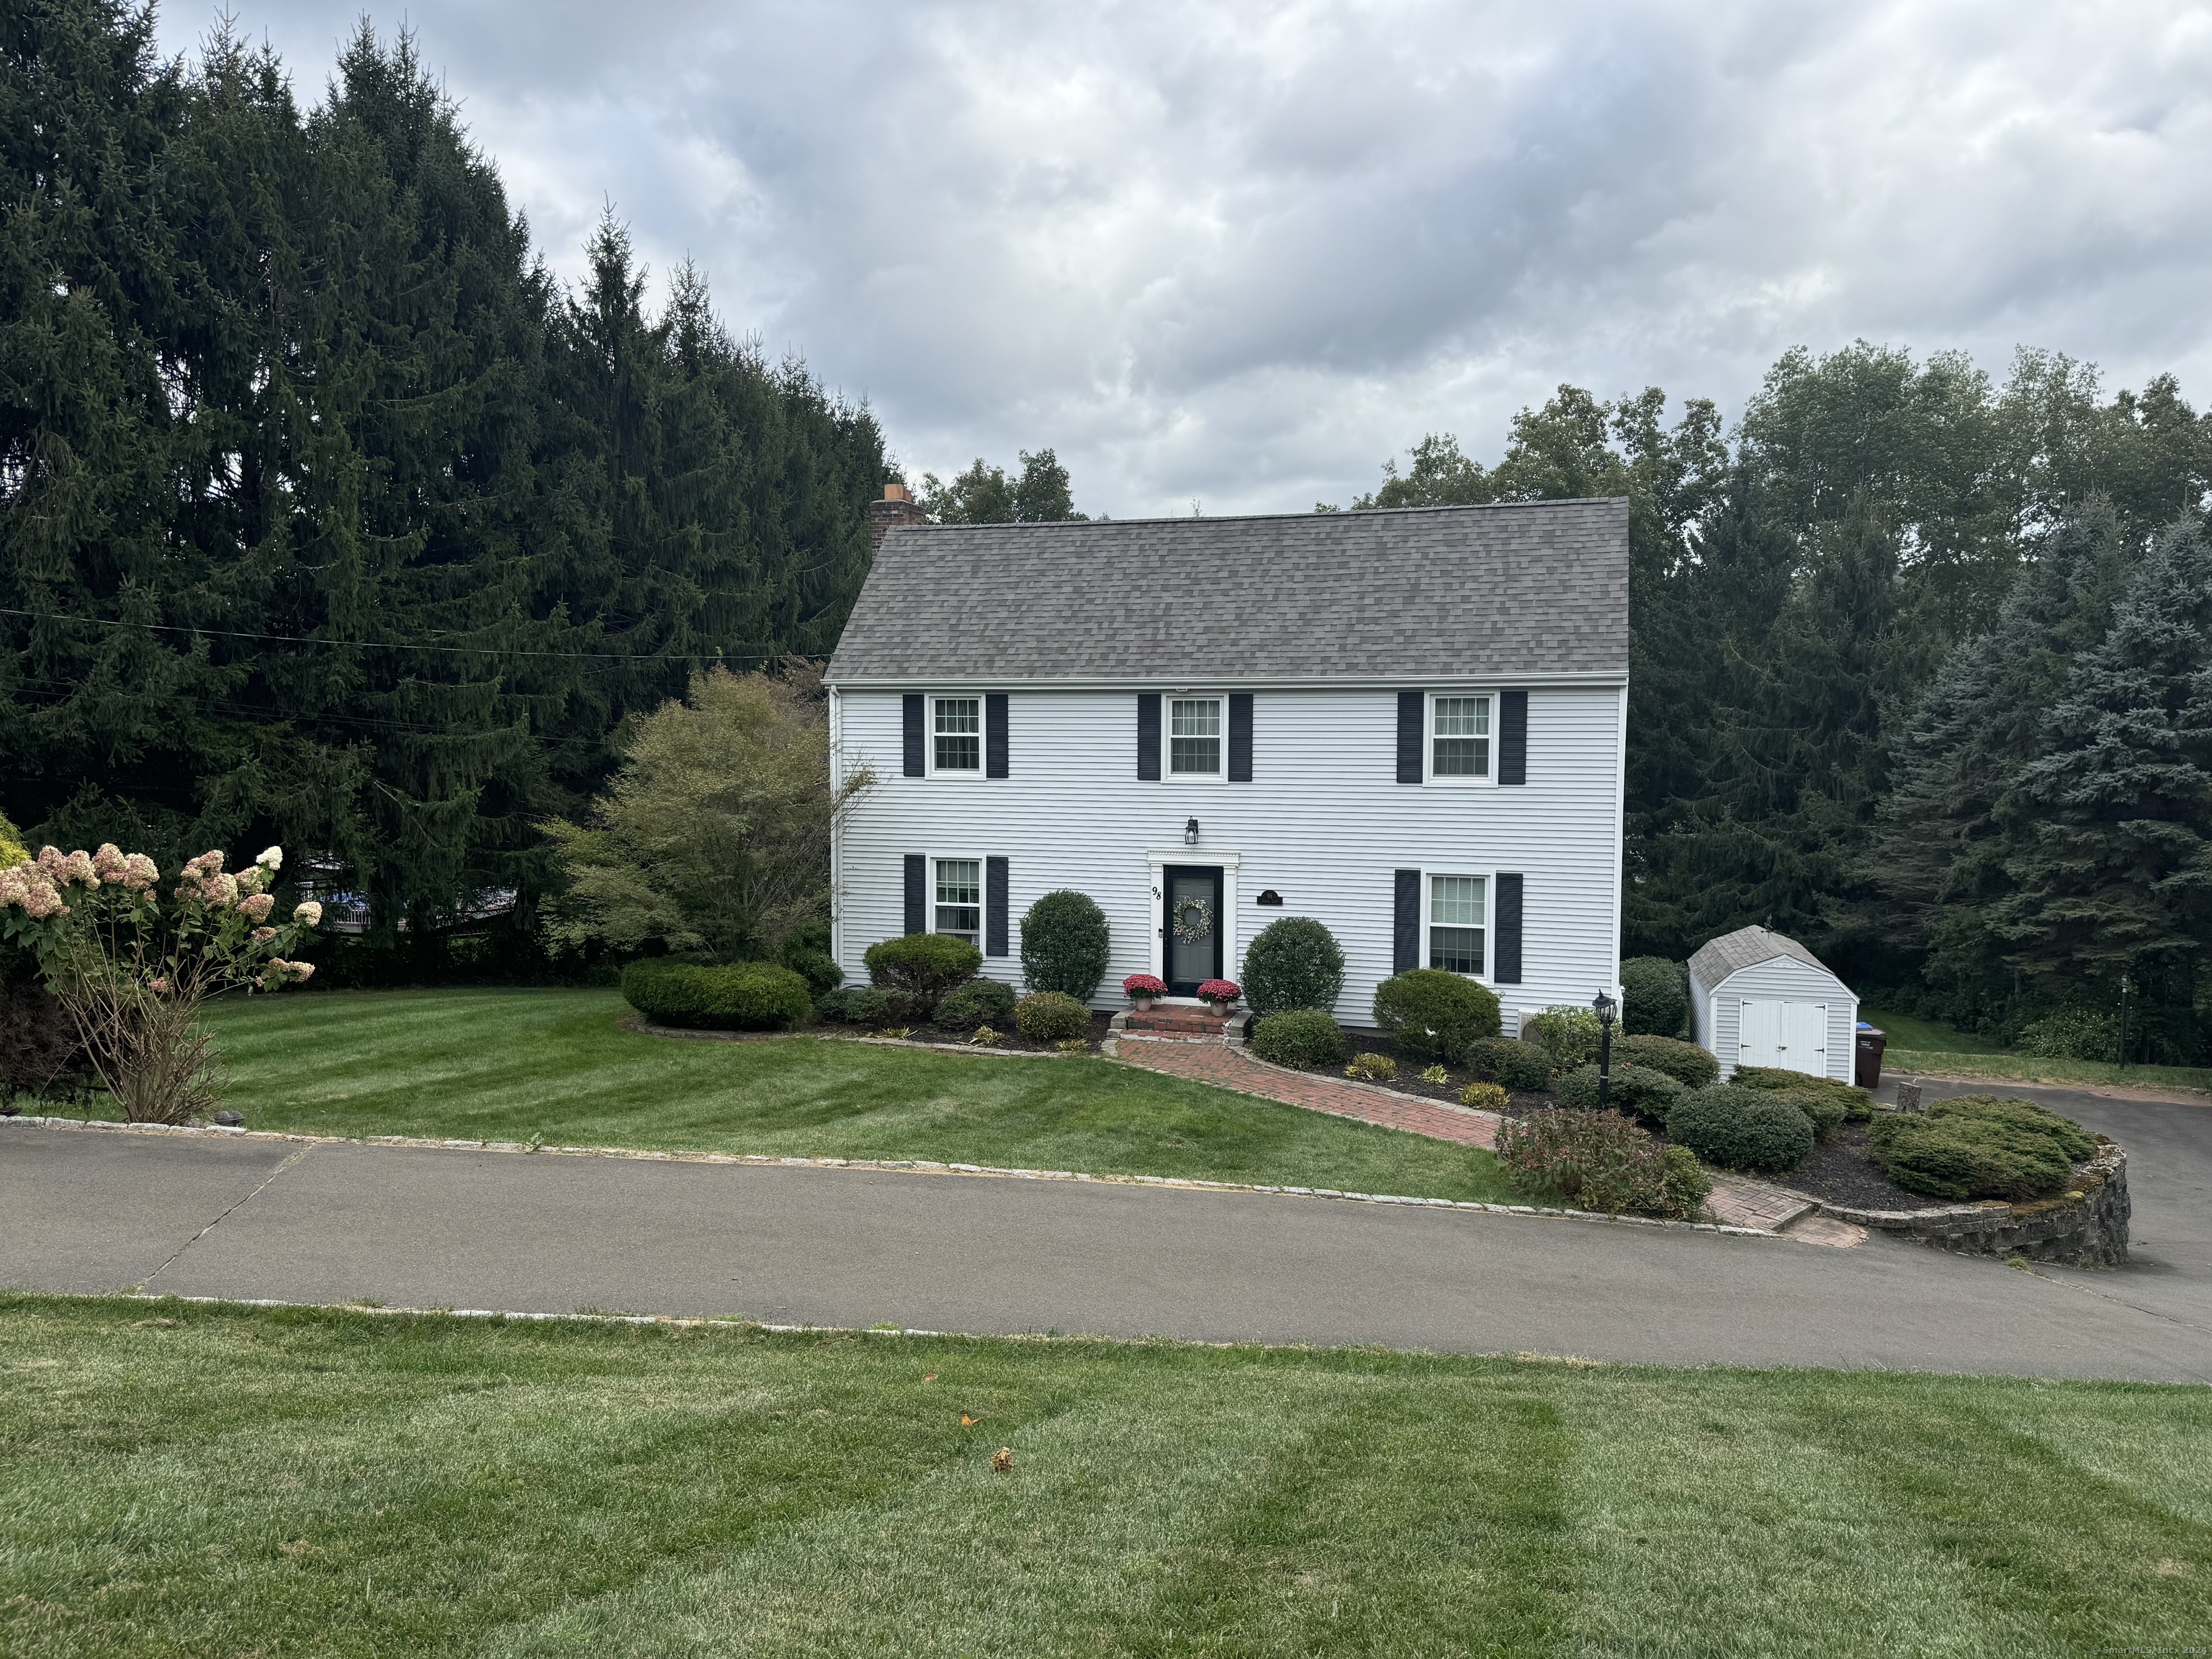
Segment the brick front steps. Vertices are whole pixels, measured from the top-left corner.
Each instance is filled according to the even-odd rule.
[[[1149,1011],[1131,1010],[1115,1017],[1113,1028],[1118,1032],[1189,1041],[1220,1042],[1229,1022],[1226,1018],[1212,1013],[1201,1006],[1160,1005]]]

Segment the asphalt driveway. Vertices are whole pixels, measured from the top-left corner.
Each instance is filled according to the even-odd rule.
[[[1850,1251],[1771,1239],[1276,1195],[844,1169],[761,1167],[335,1143],[142,1135],[9,1125],[0,1130],[0,1285],[51,1291],[128,1291],[319,1303],[368,1299],[396,1306],[742,1316],[766,1321],[1011,1334],[1041,1331],[1578,1355],[1619,1361],[1862,1366],[2212,1382],[2204,1234],[2183,1226],[2193,1200],[2166,1187],[2166,1154],[2145,1154],[2131,1174],[2148,1248],[2173,1240],[2151,1266],[2123,1274],[2018,1270],[1876,1237]],[[2197,1150],[2212,1133],[2212,1110],[2158,1119],[2160,1131]]]

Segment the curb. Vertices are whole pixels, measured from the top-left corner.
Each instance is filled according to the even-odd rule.
[[[534,1147],[525,1142],[396,1136],[345,1137],[247,1129],[242,1127],[152,1125],[56,1117],[18,1116],[0,1119],[0,1129],[9,1125],[95,1133],[210,1138],[232,1137],[291,1144],[386,1146],[436,1151],[454,1150],[745,1166],[871,1170],[1059,1182],[1322,1199],[1381,1205],[1581,1221],[1762,1239],[1778,1239],[1785,1236],[1759,1229],[1627,1215],[1613,1216],[1574,1209],[1364,1193],[1328,1188],[1218,1182],[1189,1178],[1031,1170],[917,1159],[851,1159],[543,1145]]]

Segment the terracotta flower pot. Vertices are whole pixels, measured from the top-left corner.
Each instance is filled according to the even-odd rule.
[[[1147,996],[1139,996],[1133,999],[1134,1007],[1137,1012],[1149,1012],[1154,1006],[1156,999]]]

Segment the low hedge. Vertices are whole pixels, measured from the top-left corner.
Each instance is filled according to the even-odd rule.
[[[1091,1011],[1083,1002],[1070,995],[1055,992],[1041,992],[1022,998],[1013,1012],[1016,1025],[1024,1039],[1038,1042],[1060,1042],[1084,1036],[1088,1029]]]
[[[1800,1097],[1818,1096],[1833,1102],[1841,1115],[1837,1121],[1868,1121],[1873,1115],[1873,1097],[1870,1091],[1850,1085],[1784,1068],[1739,1066],[1732,1075],[1731,1081],[1746,1087]]]
[[[1679,1081],[1663,1073],[1640,1066],[1615,1064],[1607,1088],[1607,1106],[1665,1125],[1672,1108],[1686,1097],[1690,1091]],[[1554,1088],[1561,1106],[1597,1110],[1600,1078],[1597,1066],[1587,1065],[1561,1077]]]
[[[1688,1147],[1705,1161],[1724,1168],[1781,1174],[1799,1168],[1810,1154],[1815,1138],[1808,1117],[1790,1103],[1759,1090],[1717,1084],[1691,1092],[1671,1109],[1667,1120],[1668,1135],[1676,1143]]]
[[[1329,1069],[1345,1064],[1346,1050],[1343,1034],[1332,1016],[1316,1010],[1295,1010],[1267,1016],[1253,1022],[1248,1042],[1255,1056],[1276,1064],[1304,1070]]]
[[[1012,988],[992,979],[975,979],[961,984],[942,998],[935,1009],[934,1024],[948,1030],[971,1031],[986,1025],[1002,1030],[1012,1024],[1018,1000]]]
[[[653,959],[629,963],[623,970],[621,988],[626,1001],[655,1024],[680,1028],[762,1030],[793,1029],[805,1023],[813,1008],[807,982],[799,973],[773,963],[754,963],[715,966]]]
[[[1719,1064],[1716,1056],[1692,1042],[1656,1035],[1629,1035],[1616,1041],[1613,1050],[1616,1060],[1664,1073],[1691,1090],[1704,1087],[1718,1080]]]
[[[1880,1114],[1869,1131],[1869,1149],[1898,1186],[1927,1196],[1957,1200],[1992,1198],[2023,1200],[2052,1196],[2065,1190],[2074,1165],[2094,1155],[2095,1139],[2071,1121],[2025,1100],[1992,1096],[1971,1096],[1933,1103],[1924,1114]]]
[[[878,988],[904,992],[914,999],[915,1013],[924,1019],[933,1016],[938,1002],[955,987],[979,973],[983,957],[975,945],[946,935],[919,933],[889,938],[868,947],[863,957],[872,983]]]
[[[1498,1036],[1502,1022],[1498,997],[1486,987],[1454,973],[1437,969],[1413,969],[1382,980],[1374,994],[1372,1010],[1377,1026],[1392,1036],[1401,1052],[1415,1058],[1458,1063],[1475,1041]]]
[[[1615,1214],[1625,1211],[1665,1217],[1694,1216],[1710,1191],[1710,1182],[1693,1156],[1682,1147],[1664,1146],[1619,1113],[1547,1107],[1520,1120],[1507,1118],[1500,1125],[1496,1148],[1497,1159],[1516,1189],[1528,1196],[1556,1196],[1579,1208]]]
[[[890,1006],[893,994],[871,987],[848,987],[833,990],[821,996],[814,1005],[817,1019],[830,1024],[870,1026],[904,1023],[892,1015]]]
[[[1465,1062],[1479,1080],[1494,1083],[1516,1092],[1540,1092],[1551,1087],[1553,1069],[1550,1054],[1540,1046],[1517,1039],[1499,1037],[1477,1041],[1470,1048]]]

